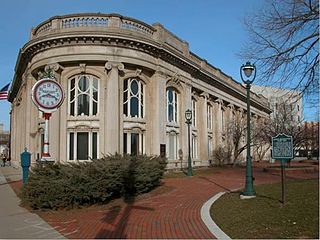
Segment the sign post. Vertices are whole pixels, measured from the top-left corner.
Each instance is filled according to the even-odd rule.
[[[51,114],[55,111],[60,107],[64,100],[64,92],[60,84],[52,78],[46,77],[36,82],[34,86],[33,85],[31,96],[34,103],[41,112],[42,110],[45,121],[44,144],[44,149],[41,155],[41,161],[54,161],[49,152],[49,121]]]
[[[293,160],[293,141],[292,136],[290,136],[283,134],[279,134],[275,137],[272,137],[272,158],[281,162],[281,172],[282,192],[282,199],[281,201],[283,206],[285,203],[285,166],[286,162],[291,160],[292,158]]]

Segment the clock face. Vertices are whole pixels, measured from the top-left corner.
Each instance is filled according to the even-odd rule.
[[[58,82],[55,81],[50,79],[43,79],[45,80],[41,80],[35,84],[32,94],[33,94],[33,98],[36,104],[41,109],[50,110],[55,109],[61,105],[64,97],[64,94],[62,89]]]

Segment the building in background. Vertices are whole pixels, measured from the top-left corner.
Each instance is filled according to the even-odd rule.
[[[188,132],[185,120],[185,110],[192,109],[193,117],[191,128],[192,166],[207,166],[212,158],[211,152],[223,143],[222,131],[227,122],[235,116],[243,116],[246,111],[246,89],[227,75],[190,51],[188,43],[171,33],[160,24],[149,25],[141,21],[115,14],[76,14],[53,17],[32,29],[31,38],[23,47],[19,53],[13,82],[9,94],[9,100],[12,104],[11,123],[12,134],[11,143],[11,152],[13,164],[18,164],[20,154],[26,146],[31,153],[33,162],[42,155],[44,118],[32,102],[30,95],[32,87],[38,79],[38,73],[50,69],[54,72],[56,80],[62,85],[66,96],[65,101],[58,110],[52,114],[49,127],[50,149],[51,156],[61,162],[87,161],[101,157],[105,154],[120,153],[157,155],[166,154],[169,168],[179,168],[186,165],[188,153]],[[256,122],[270,116],[267,100],[256,95],[251,98],[252,113]]]
[[[303,120],[302,101],[302,97],[300,92],[286,89],[253,85],[251,89],[254,93],[263,95],[264,97],[268,99],[270,110],[271,108],[272,112],[269,116],[273,119],[277,118],[280,114],[280,116],[288,118],[288,122],[295,123],[300,126]]]
[[[4,157],[8,158],[9,156],[10,132],[4,130],[4,124],[2,123],[0,123],[0,151],[1,157]]]

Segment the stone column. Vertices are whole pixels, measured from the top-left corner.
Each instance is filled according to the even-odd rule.
[[[231,152],[231,159],[228,159],[229,163],[233,163],[234,161],[234,151],[235,149],[231,131],[233,131],[233,127],[234,128],[240,127],[235,125],[240,124],[235,122],[235,121],[233,113],[234,111],[234,106],[233,104],[229,104],[227,107],[228,117],[227,117],[228,119],[226,123],[226,128],[225,128],[227,132],[228,133],[226,137],[227,137],[226,142],[229,146],[231,146],[232,151]]]
[[[21,100],[19,108],[19,114],[18,123],[20,131],[17,136],[17,139],[18,137],[20,143],[19,150],[19,160],[21,152],[23,152],[26,146],[26,131],[27,121],[25,120],[26,116],[27,105],[30,100],[28,97],[30,97],[27,93],[26,82],[27,80],[25,75],[23,75],[23,82],[21,88]]]
[[[26,118],[26,146],[31,154],[31,159],[33,163],[34,163],[37,157],[37,153],[38,133],[38,110],[36,106],[33,103],[31,99],[31,92],[32,88],[36,81],[36,79],[29,73],[26,80],[27,101]]]
[[[222,104],[223,103],[221,99],[217,99],[214,103],[213,115],[214,121],[214,127],[213,125],[214,131],[214,139],[215,147],[214,149],[216,150],[221,146],[222,142]]]
[[[184,161],[183,167],[187,167],[188,161],[188,128],[186,123],[185,115],[185,111],[188,109],[192,109],[191,103],[192,97],[192,86],[188,84],[185,84],[184,89],[185,90],[181,95],[181,105],[179,114],[180,120],[181,131],[180,146],[183,152],[183,163]],[[192,127],[190,124],[190,138],[191,140],[192,131]],[[192,148],[192,144],[190,139],[190,148]]]
[[[148,104],[148,109],[147,126],[151,127],[147,127],[146,136],[146,142],[150,143],[150,147],[146,146],[150,153],[160,155],[160,144],[166,144],[166,76],[160,71],[158,71],[152,76],[151,81],[149,87],[148,85],[151,100]],[[165,147],[168,148],[168,146]]]
[[[198,129],[199,149],[199,157],[201,161],[201,165],[203,165],[207,166],[208,164],[208,134],[207,125],[208,127],[207,118],[207,102],[209,95],[206,93],[202,93],[198,101],[199,106],[198,109]]]
[[[120,135],[120,108],[121,104],[119,100],[119,85],[119,71],[124,71],[124,64],[117,62],[110,62],[110,61],[105,64],[105,67],[108,71],[106,93],[106,106],[104,114],[106,122],[105,123],[105,129],[106,149],[106,153],[113,154],[120,151]]]

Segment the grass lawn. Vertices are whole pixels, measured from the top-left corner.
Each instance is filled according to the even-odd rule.
[[[210,212],[213,219],[223,231],[232,238],[243,239],[262,238],[266,239],[293,238],[301,238],[299,239],[310,238],[319,239],[319,179],[315,180],[292,180],[286,182],[286,202],[283,208],[280,203],[281,195],[281,183],[256,186],[255,189],[257,194],[256,198],[244,200],[240,200],[239,193],[232,193],[226,194],[216,201],[211,207]]]

